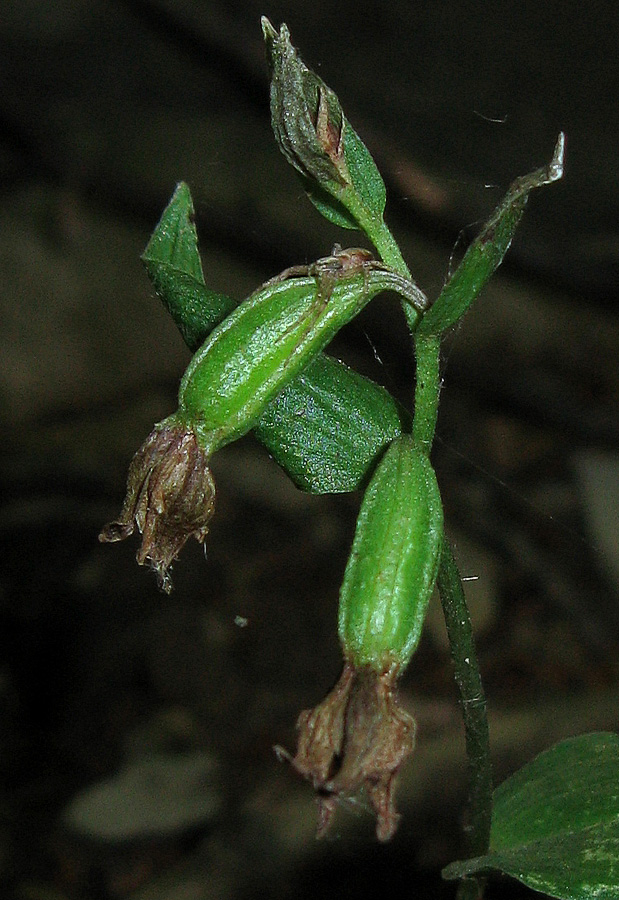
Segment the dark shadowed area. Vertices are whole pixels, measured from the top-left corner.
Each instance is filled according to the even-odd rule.
[[[315,842],[316,807],[310,787],[274,757],[273,744],[293,751],[299,710],[315,706],[339,678],[341,663],[336,630],[337,597],[361,496],[308,496],[299,492],[251,436],[219,452],[212,463],[219,495],[206,549],[188,545],[174,566],[171,596],[158,592],[154,574],[134,563],[137,544],[99,545],[96,535],[120,511],[129,461],[154,424],[174,410],[179,379],[191,356],[147,281],[139,257],[178,180],[190,183],[207,285],[240,299],[281,269],[329,255],[334,242],[356,246],[361,239],[321,220],[272,140],[260,16],[287,23],[305,61],[336,91],[351,122],[372,151],[388,185],[387,218],[421,287],[434,298],[466,245],[515,177],[548,163],[559,130],[567,132],[565,179],[533,194],[508,259],[464,321],[446,340],[439,436],[433,458],[471,609],[488,697],[497,782],[563,736],[619,727],[619,317],[618,4],[513,2],[257,3],[252,0],[3,0],[0,18],[0,462],[0,770],[0,892],[17,900],[220,900],[395,897],[453,898],[454,886],[440,883],[440,868],[461,855],[467,780],[463,738],[440,606],[434,602],[419,649],[402,684],[402,703],[417,719],[417,748],[399,778],[401,825],[391,844],[378,846],[369,805],[362,797],[343,802],[328,840]],[[413,362],[403,318],[392,296],[375,300],[328,351],[379,381],[410,407]],[[540,896],[505,881],[488,890],[489,900]]]

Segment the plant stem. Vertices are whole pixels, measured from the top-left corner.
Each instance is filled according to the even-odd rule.
[[[488,850],[492,810],[492,779],[486,702],[473,639],[471,622],[458,570],[447,540],[443,538],[437,583],[444,612],[464,721],[470,785],[469,791],[470,821],[466,831],[468,850],[471,856],[481,856]],[[437,421],[440,386],[440,335],[415,333],[416,320],[409,319],[410,310],[403,304],[415,340],[416,374],[413,436],[420,448],[429,455],[432,447]],[[384,222],[362,216],[362,225],[385,263],[406,277],[411,276],[395,239]],[[483,879],[463,879],[458,888],[458,900],[481,900],[484,888]]]
[[[384,263],[395,269],[405,277],[410,278],[411,274],[398,245],[385,222],[381,219],[377,224],[378,227],[374,226],[370,232],[366,228],[366,232],[374,244],[380,255]]]
[[[416,374],[413,432],[415,439],[422,450],[429,455],[433,442],[438,412],[440,381],[439,361],[440,339],[438,335],[420,335],[415,332],[419,315],[406,303],[402,303],[403,308],[411,332],[414,336],[417,369]],[[392,234],[382,218],[378,220],[361,215],[364,211],[360,209],[357,213],[367,235],[373,242],[383,261],[405,277],[410,278],[410,271]]]
[[[433,443],[437,419],[440,387],[440,338],[436,335],[423,335],[415,334],[416,371],[415,396],[413,427],[413,435],[417,443],[424,452],[429,456]]]
[[[469,792],[469,824],[466,830],[469,856],[481,856],[487,852],[489,843],[492,809],[492,779],[488,722],[485,697],[476,655],[470,618],[463,591],[459,573],[448,542],[444,537],[437,581],[447,628],[464,721],[470,783]],[[458,894],[458,900],[467,900],[482,896],[483,887],[474,882],[462,881]]]
[[[403,257],[398,244],[383,219],[379,220],[363,215],[363,211],[359,210],[358,215],[363,224],[363,229],[374,245],[384,263],[390,266],[405,278],[411,278],[411,273]],[[410,332],[414,333],[419,321],[417,312],[407,303],[403,301],[402,306]]]

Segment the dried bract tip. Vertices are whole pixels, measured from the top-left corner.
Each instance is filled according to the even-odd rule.
[[[559,132],[552,159],[548,167],[548,183],[559,180],[563,177],[565,149],[565,132]]]
[[[275,748],[280,757],[288,758],[296,771],[311,782],[318,794],[319,814],[317,836],[322,837],[328,830],[339,800],[353,796],[364,788],[377,816],[376,833],[379,841],[388,841],[394,834],[400,818],[395,809],[394,790],[395,778],[401,766],[414,749],[416,728],[414,718],[399,705],[395,686],[399,671],[396,666],[380,674],[369,667],[357,669],[350,663],[346,663],[338,684],[316,708],[302,711],[297,722],[298,742],[296,755],[292,758],[279,748]]]
[[[167,593],[171,592],[170,566],[188,539],[193,536],[200,543],[204,543],[215,504],[215,484],[208,465],[208,456],[199,446],[193,432],[176,423],[170,424],[162,423],[155,428],[133,458],[128,475],[126,497],[118,519],[106,525],[99,536],[101,542],[112,542],[126,539],[137,528],[142,535],[142,542],[136,558],[140,565],[149,562],[157,574],[161,588]]]

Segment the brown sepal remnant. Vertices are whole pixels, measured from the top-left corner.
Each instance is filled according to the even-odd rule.
[[[164,423],[155,428],[133,458],[128,475],[126,497],[118,519],[106,525],[99,536],[101,542],[123,541],[137,528],[143,537],[136,558],[140,565],[149,562],[157,574],[160,586],[167,594],[171,591],[170,566],[188,539],[193,536],[200,543],[204,542],[215,505],[215,484],[208,465],[208,455],[199,447],[194,433],[181,425]]]
[[[336,686],[316,708],[302,711],[297,722],[298,742],[296,755],[292,758],[281,748],[275,748],[279,756],[288,759],[296,771],[311,782],[318,795],[319,813],[317,837],[322,837],[328,830],[340,798],[352,797],[364,788],[377,816],[376,834],[379,841],[388,841],[394,834],[400,818],[395,809],[394,789],[396,776],[401,766],[414,749],[416,728],[414,718],[399,705],[396,688],[398,673],[396,666],[381,673],[369,668],[357,669],[348,661]]]
[[[321,86],[319,90],[319,102],[316,119],[316,135],[319,143],[338,171],[340,171],[345,182],[347,173],[344,157],[344,150],[343,141],[345,121],[340,109],[336,110],[340,114],[334,122],[329,105],[329,98],[330,90]]]

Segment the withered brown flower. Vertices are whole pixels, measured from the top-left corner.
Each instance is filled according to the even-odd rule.
[[[347,124],[338,97],[315,73],[307,68],[292,45],[288,28],[283,23],[278,33],[266,17],[261,17],[271,78],[270,98],[272,123],[275,136],[282,152],[290,164],[306,178],[313,179],[330,193],[350,183],[350,177],[344,156],[344,131]]]
[[[319,813],[317,836],[321,837],[327,832],[340,798],[352,797],[364,788],[377,816],[376,833],[379,841],[388,841],[394,834],[400,818],[395,809],[394,788],[396,775],[404,762],[414,749],[416,725],[413,717],[400,706],[395,688],[400,667],[394,666],[381,673],[369,667],[357,669],[347,661],[338,683],[322,702],[312,710],[304,710],[297,720],[298,742],[295,758],[279,747],[275,748],[279,757],[288,759],[296,771],[311,782],[318,795]]]
[[[193,536],[200,543],[204,542],[215,506],[215,484],[209,467],[207,454],[199,445],[192,430],[173,420],[166,420],[155,428],[134,456],[128,473],[126,497],[118,519],[106,525],[99,536],[101,542],[123,541],[137,528],[143,537],[136,558],[140,565],[149,562],[157,574],[161,588],[167,593],[171,592],[170,566],[188,539]]]

